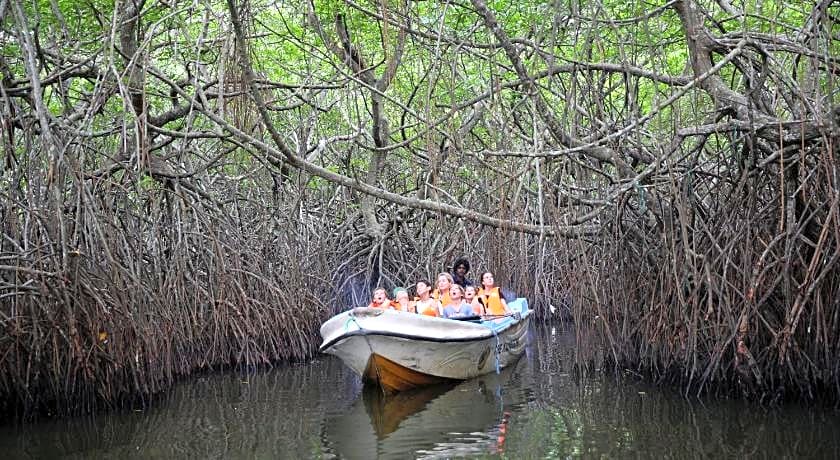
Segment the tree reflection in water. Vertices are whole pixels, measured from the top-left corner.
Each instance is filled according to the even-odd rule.
[[[576,344],[574,332],[550,325],[533,324],[526,354],[512,367],[502,372],[455,384],[386,397],[363,388],[359,379],[336,358],[325,356],[314,361],[249,372],[212,373],[180,383],[173,391],[146,407],[130,407],[108,413],[21,425],[8,422],[0,426],[0,450],[6,458],[186,458],[440,458],[465,457],[552,458],[574,456],[618,458],[633,457],[776,457],[833,458],[840,449],[840,417],[835,410],[816,407],[789,406],[767,409],[741,402],[708,397],[689,401],[676,392],[596,373],[590,376],[577,375],[573,367]]]

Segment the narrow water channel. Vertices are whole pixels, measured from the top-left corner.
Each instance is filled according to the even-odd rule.
[[[744,403],[718,399],[686,400],[673,391],[604,377],[576,380],[570,374],[574,334],[552,326],[532,325],[528,350],[517,364],[501,373],[448,386],[435,387],[387,398],[362,387],[358,378],[332,356],[322,356],[313,362],[248,373],[231,372],[195,378],[181,384],[150,408],[28,424],[0,424],[0,452],[4,458],[320,458],[379,459],[478,457],[482,458],[637,457],[724,458],[836,458],[840,449],[840,413],[830,408],[790,406],[768,410]]]

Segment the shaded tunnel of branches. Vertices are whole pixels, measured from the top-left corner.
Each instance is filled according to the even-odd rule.
[[[840,9],[830,1],[735,4],[725,1],[678,0],[629,6],[624,2],[512,2],[504,8],[483,2],[279,2],[231,0],[222,3],[127,0],[116,4],[0,1],[0,149],[0,410],[75,412],[158,393],[192,371],[230,365],[254,366],[314,356],[320,322],[340,310],[367,303],[371,287],[407,285],[449,269],[454,258],[467,255],[476,273],[485,268],[530,302],[541,320],[574,318],[580,340],[579,365],[606,365],[679,385],[688,395],[722,391],[767,400],[840,397],[840,226],[838,185]]]

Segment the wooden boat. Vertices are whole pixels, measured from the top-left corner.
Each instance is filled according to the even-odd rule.
[[[464,380],[492,372],[497,372],[515,361],[525,350],[528,321],[531,314],[526,299],[520,298],[508,303],[514,315],[471,321],[447,319],[383,309],[364,307],[356,308],[336,315],[321,326],[322,344],[319,351],[337,356],[367,382],[378,384],[386,390],[393,392],[451,381]]]

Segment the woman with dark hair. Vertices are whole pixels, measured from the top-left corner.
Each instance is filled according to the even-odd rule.
[[[452,274],[453,282],[463,287],[472,286],[473,282],[466,277],[470,269],[470,265],[467,259],[463,257],[456,259],[453,265]]]
[[[499,287],[495,286],[495,280],[492,272],[483,272],[481,279],[482,287],[479,291],[477,297],[485,309],[487,314],[493,316],[501,316],[508,315],[512,313]]]
[[[442,316],[442,308],[441,303],[430,295],[431,291],[431,286],[429,282],[425,280],[421,280],[416,283],[416,289],[417,297],[414,304],[416,313],[424,315],[438,317]]]

